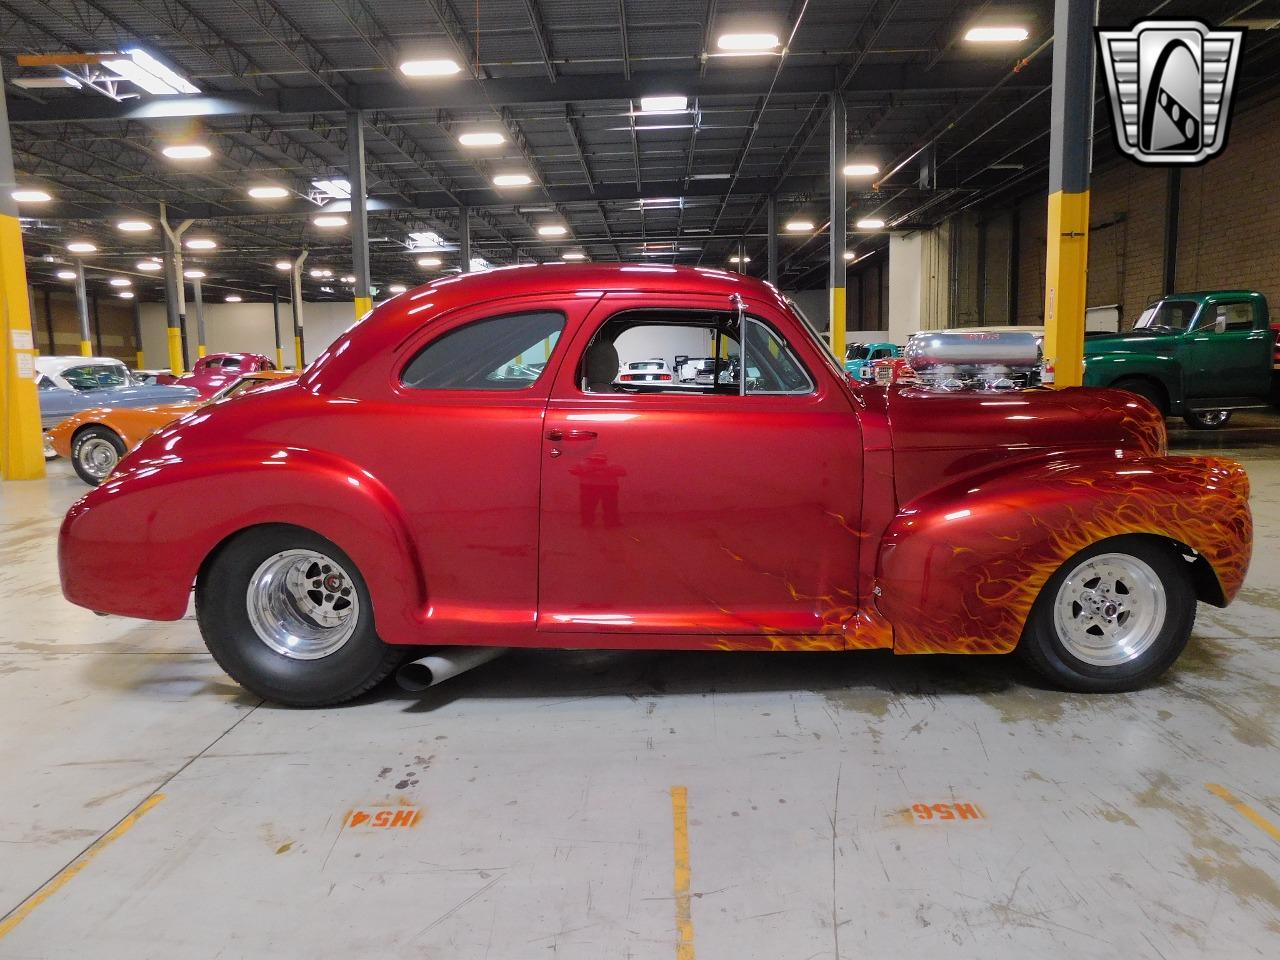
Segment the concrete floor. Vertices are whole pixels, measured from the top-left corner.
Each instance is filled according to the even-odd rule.
[[[1178,666],[1160,686],[1128,696],[1090,697],[1047,691],[1009,659],[895,658],[888,655],[514,653],[418,698],[384,687],[348,707],[311,713],[272,708],[241,692],[207,657],[191,619],[167,625],[98,617],[63,602],[57,586],[53,538],[64,509],[84,488],[61,462],[46,481],[0,486],[0,913],[0,958],[494,958],[811,958],[815,957],[1222,958],[1280,956],[1280,417],[1253,415],[1222,435],[1173,431],[1177,449],[1220,449],[1245,461],[1253,480],[1258,540],[1244,595],[1226,612],[1202,606],[1193,642]]]

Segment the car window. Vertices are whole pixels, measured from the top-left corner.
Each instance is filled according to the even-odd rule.
[[[1134,325],[1134,329],[1150,329],[1154,331],[1179,332],[1187,330],[1199,307],[1195,301],[1185,300],[1164,300],[1146,309]]]
[[[1222,303],[1215,305],[1214,320],[1221,319],[1225,320],[1225,330],[1230,331],[1245,331],[1252,330],[1254,323],[1254,315],[1252,303],[1247,302],[1236,302],[1232,303]]]
[[[37,381],[37,386],[39,390],[54,390],[58,389],[57,385],[48,377],[42,374],[41,374]]]
[[[224,368],[239,368],[242,364],[242,359],[238,357],[224,357],[221,362],[221,366]]]
[[[62,375],[76,390],[83,391],[105,388],[127,386],[132,383],[127,370],[123,364],[95,364],[72,367],[62,371]]]
[[[564,314],[552,311],[531,311],[488,318],[471,322],[449,331],[426,344],[407,364],[401,375],[401,383],[408,388],[430,390],[513,390],[529,387],[539,379],[565,324]]]
[[[788,346],[778,335],[763,323],[753,318],[747,318],[744,358],[745,370],[745,393],[750,394],[775,394],[810,393],[813,388],[813,383]]]

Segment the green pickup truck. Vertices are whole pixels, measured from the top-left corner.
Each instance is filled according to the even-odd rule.
[[[1273,349],[1267,301],[1260,293],[1241,290],[1227,290],[1170,295],[1148,306],[1128,333],[1086,335],[1084,385],[1124,389],[1147,398],[1168,416],[1181,416],[1194,429],[1216,429],[1225,426],[1234,410],[1267,406],[1270,402]]]

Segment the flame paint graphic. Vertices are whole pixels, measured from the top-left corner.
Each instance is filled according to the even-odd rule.
[[[1075,553],[1102,540],[1131,533],[1166,537],[1201,554],[1216,574],[1225,600],[1230,601],[1243,582],[1251,551],[1252,523],[1247,501],[1250,486],[1242,466],[1231,461],[1201,456],[1046,464],[1039,472],[998,479],[958,498],[952,494],[922,498],[919,506],[903,511],[889,529],[879,576],[885,592],[878,606],[895,628],[895,653],[1007,653],[1016,646],[1037,595],[1054,572]]]

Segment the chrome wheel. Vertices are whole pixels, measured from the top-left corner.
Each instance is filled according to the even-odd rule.
[[[1225,424],[1231,418],[1231,411],[1225,410],[1217,410],[1215,411],[1201,411],[1193,413],[1192,416],[1199,425],[1206,428],[1216,428]]]
[[[96,435],[84,439],[76,448],[75,455],[83,471],[99,481],[105,480],[118,464],[120,459],[119,451],[108,439]]]
[[[1153,568],[1137,557],[1121,553],[1106,553],[1089,558],[1073,568],[1060,585],[1054,604],[1054,623],[1058,637],[1068,652],[1083,662],[1099,667],[1112,667],[1131,662],[1141,656],[1158,638],[1165,624],[1168,604],[1164,585]]]
[[[333,654],[348,642],[356,630],[360,611],[359,595],[351,576],[338,562],[318,551],[307,549],[293,549],[280,552],[263,561],[250,578],[246,598],[249,620],[259,639],[274,651],[291,659],[316,660]]]

